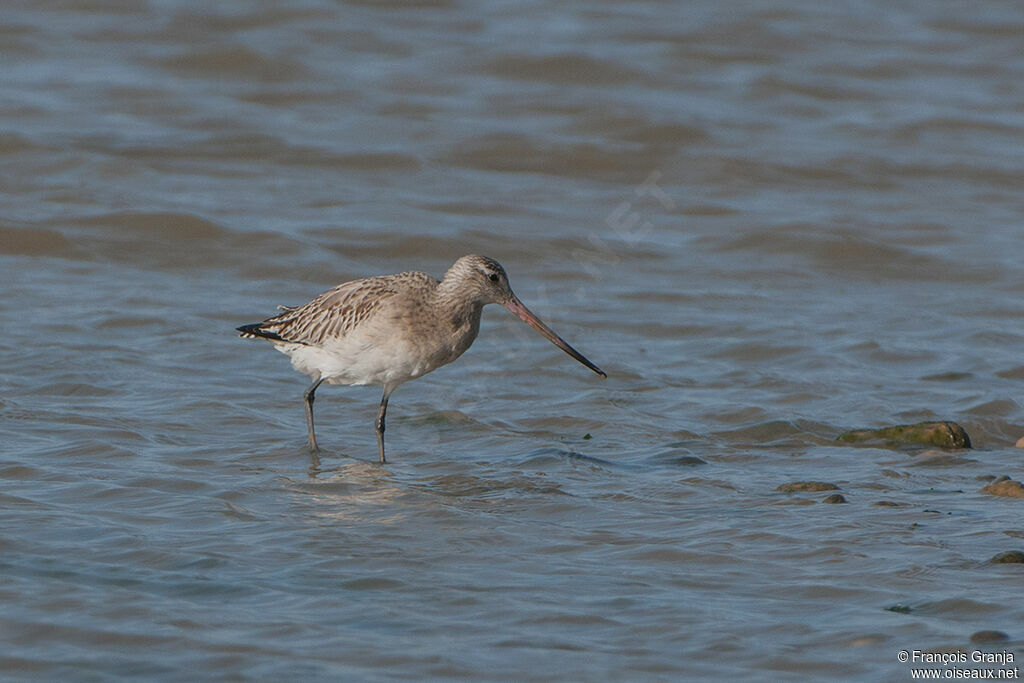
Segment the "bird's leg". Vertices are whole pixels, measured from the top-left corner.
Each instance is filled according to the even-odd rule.
[[[318,386],[323,382],[325,378],[318,376],[304,393],[305,409],[307,419],[309,443],[311,449],[315,452],[319,450],[316,440],[314,431],[313,410],[313,405],[315,398],[315,392]]]
[[[389,397],[391,392],[385,387],[378,413],[376,423],[376,431],[378,446],[380,462],[382,464],[386,463],[384,445],[385,418]]]

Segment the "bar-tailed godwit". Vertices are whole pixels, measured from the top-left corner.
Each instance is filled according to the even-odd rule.
[[[242,337],[266,339],[290,358],[293,366],[314,380],[304,394],[309,443],[315,454],[318,449],[313,424],[313,406],[316,390],[321,383],[351,385],[380,385],[384,390],[375,424],[380,462],[385,463],[384,440],[385,416],[390,394],[400,385],[455,360],[468,349],[478,334],[482,307],[495,302],[507,308],[572,357],[604,378],[606,374],[562,339],[526,308],[511,290],[504,268],[492,258],[469,254],[457,260],[440,281],[425,273],[412,271],[387,276],[371,277],[342,283],[299,307],[279,307],[283,312],[262,322],[237,327]]]

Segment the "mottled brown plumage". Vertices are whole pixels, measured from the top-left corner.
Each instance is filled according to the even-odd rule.
[[[504,269],[493,258],[471,255],[459,258],[440,281],[424,273],[413,271],[388,276],[370,277],[341,284],[298,307],[280,307],[283,312],[260,323],[237,327],[242,337],[267,339],[291,358],[294,367],[314,378],[304,396],[310,445],[317,450],[312,411],[316,388],[323,382],[352,385],[379,384],[384,388],[376,426],[380,461],[385,462],[383,437],[386,408],[391,393],[401,384],[457,359],[476,339],[483,305],[495,302],[505,306],[570,355],[600,375],[606,374],[566,343],[531,313],[511,291]]]

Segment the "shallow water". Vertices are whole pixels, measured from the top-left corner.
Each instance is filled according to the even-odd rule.
[[[294,3],[267,12],[242,2],[209,9],[178,2],[13,3],[0,10],[0,321],[0,599],[0,672],[14,679],[380,679],[579,680],[837,678],[871,681],[909,678],[898,650],[978,649],[1024,655],[1019,565],[987,563],[995,553],[1024,548],[1021,501],[978,492],[995,475],[1022,479],[1024,304],[1022,6],[868,2],[837,10],[806,2],[763,4],[415,2]],[[375,465],[376,389],[324,387],[317,398],[320,469],[306,451],[301,395],[308,381],[267,345],[236,338],[233,329],[355,277],[417,268],[439,275],[462,253],[497,257],[523,301],[610,375],[601,381],[498,307],[486,309],[481,337],[460,361],[396,391],[389,407],[389,464]],[[968,430],[976,449],[942,454],[837,444],[844,430],[934,419],[955,420]],[[848,504],[820,505],[830,492],[778,493],[778,485],[809,480],[835,483]],[[1008,641],[981,646],[969,640],[977,630],[1005,631]]]

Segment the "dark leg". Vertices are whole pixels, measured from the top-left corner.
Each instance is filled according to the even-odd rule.
[[[313,410],[312,410],[315,397],[315,392],[318,386],[323,382],[325,378],[317,377],[304,394],[306,418],[307,418],[309,444],[311,449],[315,452],[319,450],[316,440],[314,431]]]
[[[376,430],[379,453],[380,463],[382,464],[386,463],[384,445],[385,419],[386,411],[391,390],[385,387],[380,406],[376,422]]]

